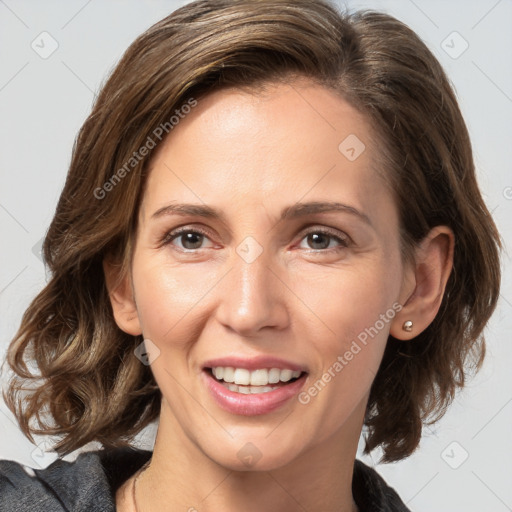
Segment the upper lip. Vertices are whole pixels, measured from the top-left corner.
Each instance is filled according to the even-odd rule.
[[[217,358],[206,361],[203,365],[203,369],[207,368],[222,367],[226,367],[243,368],[248,370],[252,370],[268,368],[289,369],[296,371],[307,372],[306,367],[300,364],[294,363],[280,358],[265,356],[246,358],[239,356],[229,356],[231,357]]]

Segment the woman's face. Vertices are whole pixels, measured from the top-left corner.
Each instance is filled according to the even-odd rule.
[[[161,422],[182,444],[226,467],[244,469],[250,464],[262,469],[276,468],[308,456],[323,446],[328,454],[345,439],[358,440],[370,387],[378,369],[393,320],[404,299],[404,271],[399,250],[399,224],[396,205],[376,167],[376,156],[366,119],[333,92],[308,81],[295,81],[288,85],[269,85],[265,92],[251,93],[233,89],[219,91],[199,100],[197,106],[175,126],[154,157],[141,208],[131,276],[138,323],[154,359],[151,368],[163,395]],[[210,374],[212,366],[219,376],[235,382],[221,384]],[[291,371],[300,372],[300,379],[284,384]]]

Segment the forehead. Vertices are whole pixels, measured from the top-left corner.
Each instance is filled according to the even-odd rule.
[[[265,206],[268,212],[274,205],[299,201],[299,199],[345,201],[360,209],[375,210],[377,196],[385,194],[385,183],[376,170],[376,154],[370,126],[366,118],[336,93],[317,84],[303,80],[287,83],[272,84],[258,90],[222,89],[199,99],[196,107],[176,124],[154,155],[143,204],[145,213],[148,204],[153,209],[172,200],[224,205],[227,201],[236,207]]]

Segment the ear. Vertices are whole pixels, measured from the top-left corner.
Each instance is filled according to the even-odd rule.
[[[142,331],[139,319],[129,273],[121,277],[121,265],[117,264],[107,257],[103,261],[103,267],[106,284],[116,323],[120,329],[129,334],[136,336],[142,334]]]
[[[400,303],[404,305],[391,324],[390,334],[396,339],[407,340],[414,338],[429,326],[437,314],[441,305],[446,285],[453,265],[454,237],[452,230],[446,226],[436,226],[426,236],[415,251],[414,262],[407,270],[401,292]],[[412,328],[409,332],[403,328],[406,321],[412,322]]]

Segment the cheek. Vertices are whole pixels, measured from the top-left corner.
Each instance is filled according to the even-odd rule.
[[[394,301],[400,291],[397,285],[400,266],[390,261],[367,261],[366,265],[355,268],[336,271],[326,268],[326,279],[304,280],[298,281],[297,294],[306,294],[308,305],[315,314],[311,323],[308,336],[318,364],[299,402],[306,404],[316,404],[317,412],[325,421],[332,421],[333,428],[365,398],[377,373],[385,348],[391,324],[400,306]]]
[[[309,315],[312,319],[311,325],[316,327],[317,334],[312,340],[322,337],[321,346],[329,352],[342,350],[352,340],[358,339],[363,343],[369,335],[373,338],[380,334],[385,340],[390,324],[396,313],[396,299],[399,293],[399,277],[400,267],[392,261],[378,258],[370,258],[356,266],[341,268],[327,268],[314,272],[298,272],[292,280],[294,293],[301,298],[309,311]],[[297,322],[301,322],[300,317]]]
[[[152,263],[149,258],[141,257],[134,259],[133,276],[137,309],[142,326],[144,336],[161,344],[172,339],[172,346],[181,346],[194,337],[190,329],[198,328],[201,324],[198,314],[204,316],[201,305],[209,291],[213,289],[219,279],[214,269],[209,271],[203,267],[194,267],[194,265],[178,268],[158,259]]]
[[[395,310],[391,307],[384,307],[380,300],[376,300],[367,295],[364,300],[354,297],[350,300],[344,301],[342,297],[337,301],[331,298],[330,305],[330,311],[324,309],[323,317],[330,328],[332,332],[322,339],[317,336],[311,336],[321,364],[321,368],[315,377],[329,386],[330,392],[336,395],[336,400],[340,399],[345,405],[358,402],[369,388],[378,370],[387,341],[391,322],[395,314]],[[323,390],[321,382],[319,386]]]
[[[311,352],[315,352],[315,358],[319,363],[308,379],[307,385],[298,397],[299,402],[304,408],[304,412],[311,421],[313,431],[322,433],[320,437],[327,438],[353,417],[362,417],[372,384],[378,371],[387,341],[390,325],[395,313],[395,309],[383,307],[381,300],[375,299],[371,295],[346,297],[342,294],[337,302],[332,298],[325,306],[322,317],[335,333],[330,332],[324,337],[315,336],[312,330],[309,337],[312,342]],[[354,411],[360,411],[354,416]]]

